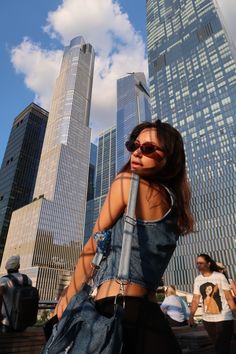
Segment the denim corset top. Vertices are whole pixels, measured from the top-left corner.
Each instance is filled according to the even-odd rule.
[[[168,192],[169,192],[171,200],[171,207],[167,213],[159,220],[147,221],[137,219],[132,239],[132,245],[130,262],[129,277],[130,282],[138,284],[151,290],[155,290],[158,286],[165,270],[175,249],[178,236],[176,229],[177,218],[174,211],[174,195],[165,187]],[[121,251],[124,225],[126,215],[122,214],[113,226],[112,229],[110,250],[108,256],[102,260],[99,270],[94,278],[94,286],[96,287],[108,280],[116,279],[118,271]]]

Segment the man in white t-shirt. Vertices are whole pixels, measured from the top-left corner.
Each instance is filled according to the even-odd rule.
[[[229,284],[223,274],[219,273],[216,263],[211,258],[211,257],[205,254],[202,254],[197,257],[197,265],[198,269],[201,274],[195,278],[194,287],[193,298],[190,310],[189,324],[193,325],[194,321],[193,317],[198,307],[201,298],[202,299],[203,305],[203,323],[209,335],[212,340],[217,354],[225,354],[230,353],[230,344],[233,333],[233,314],[236,319],[236,307],[231,293]]]

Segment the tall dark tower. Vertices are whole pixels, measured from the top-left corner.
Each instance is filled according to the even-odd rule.
[[[44,138],[48,116],[48,112],[32,102],[28,107],[15,118],[11,131],[0,172],[0,263],[2,258],[2,257],[11,217],[13,211],[31,202],[33,195]]]

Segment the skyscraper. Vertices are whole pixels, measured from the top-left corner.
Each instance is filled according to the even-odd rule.
[[[39,162],[47,123],[48,112],[37,105],[31,102],[14,120],[7,146],[2,163],[0,174],[0,260],[1,262],[7,234],[11,217],[13,211],[31,202],[35,185]]]
[[[87,202],[86,219],[86,226],[84,237],[84,243],[86,243],[92,233],[93,227],[98,217],[100,211],[109,189],[112,182],[115,177],[116,171],[116,128],[112,127],[100,133],[98,142],[97,155],[96,165],[95,184],[95,190],[94,199],[92,199]]]
[[[94,62],[94,51],[91,45],[85,42],[82,37],[75,37],[65,49],[60,72],[55,88],[51,106],[35,189],[33,202],[13,213],[3,258],[2,269],[8,256],[18,252],[21,257],[21,268],[36,281],[36,285],[40,292],[41,299],[52,299],[57,295],[55,291],[58,286],[59,279],[64,272],[73,270],[81,248],[83,239],[86,200],[89,166],[90,140],[89,118]]]
[[[94,207],[95,185],[96,168],[97,152],[97,146],[91,142],[90,157],[89,171],[88,184],[87,196],[86,211],[85,223],[84,234],[84,238],[83,243],[85,244],[91,235],[93,227],[94,221]]]
[[[165,275],[167,283],[176,285],[184,290],[192,291],[192,283],[196,274],[195,259],[196,255],[203,252],[211,254],[214,259],[219,260],[226,264],[231,275],[236,274],[235,255],[235,213],[236,209],[234,180],[235,176],[235,166],[233,162],[235,146],[236,98],[236,65],[214,1],[210,0],[147,0],[147,26],[150,87],[153,119],[159,118],[164,122],[169,122],[181,132],[184,139],[187,157],[188,172],[192,189],[192,207],[196,222],[196,232],[180,239],[177,249]]]
[[[117,80],[117,115],[116,126],[103,131],[99,136],[96,170],[95,187],[95,199],[88,202],[88,208],[90,219],[87,219],[85,236],[85,240],[87,240],[96,221],[111,184],[117,173],[129,158],[129,154],[125,148],[125,142],[134,126],[144,121],[151,121],[150,102],[149,91],[147,87],[145,76],[142,72],[137,73],[131,73],[124,77]],[[93,222],[91,223],[91,217],[93,211]]]
[[[89,172],[88,181],[87,200],[88,201],[89,201],[94,198],[95,190],[95,179],[96,169],[97,151],[97,147],[95,144],[91,143],[90,154]]]
[[[116,122],[117,132],[117,149],[116,156],[117,164],[116,168],[117,172],[121,169],[123,165],[127,162],[129,155],[125,148],[125,143],[127,140],[128,136],[134,127],[138,124],[144,121],[151,121],[150,101],[149,90],[147,86],[146,79],[144,73],[139,72],[137,73],[132,73],[124,77],[117,80],[117,118]]]
[[[112,127],[102,132],[99,136],[98,146],[97,153],[96,172],[95,183],[95,196],[93,202],[93,221],[90,227],[91,232],[95,223],[112,182],[115,177],[116,173],[116,128]]]

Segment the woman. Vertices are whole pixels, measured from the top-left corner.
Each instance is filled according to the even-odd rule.
[[[174,285],[172,285],[167,287],[165,294],[166,296],[164,300],[161,305],[161,309],[165,315],[171,327],[174,326],[180,327],[188,324],[187,320],[189,317],[189,311],[187,307],[187,303],[185,304],[183,299],[179,296],[176,293],[176,289]]]
[[[134,173],[140,175],[140,180],[136,208],[137,223],[133,237],[130,266],[130,281],[124,288],[125,300],[125,317],[123,323],[124,344],[122,353],[126,354],[141,353],[149,354],[156,353],[177,353],[181,352],[166,320],[159,307],[155,302],[155,291],[167,266],[176,246],[176,242],[180,234],[185,234],[192,230],[193,222],[189,208],[190,196],[189,187],[186,176],[184,147],[181,136],[178,131],[169,125],[158,120],[154,123],[144,122],[134,128],[126,145],[130,155],[130,159],[113,182],[94,228],[92,236],[84,248],[77,265],[67,292],[62,298],[58,305],[57,312],[59,318],[73,295],[78,292],[86,276],[91,274],[91,261],[95,253],[96,245],[93,237],[96,232],[108,229],[112,229],[111,244],[111,249],[107,259],[103,261],[94,282],[98,290],[95,298],[97,310],[105,316],[112,316],[114,307],[114,298],[119,292],[120,286],[116,281],[123,231],[124,219],[129,195],[131,174]]]
[[[197,262],[196,262],[198,269],[201,274],[195,278],[194,287],[194,293],[190,311],[189,325],[194,325],[194,316],[201,298],[203,299],[203,323],[206,330],[214,345],[216,354],[225,354],[230,353],[230,344],[233,333],[233,314],[236,319],[236,306],[234,303],[230,288],[225,276],[218,271],[218,268],[214,260],[207,254],[200,254],[197,258]]]

